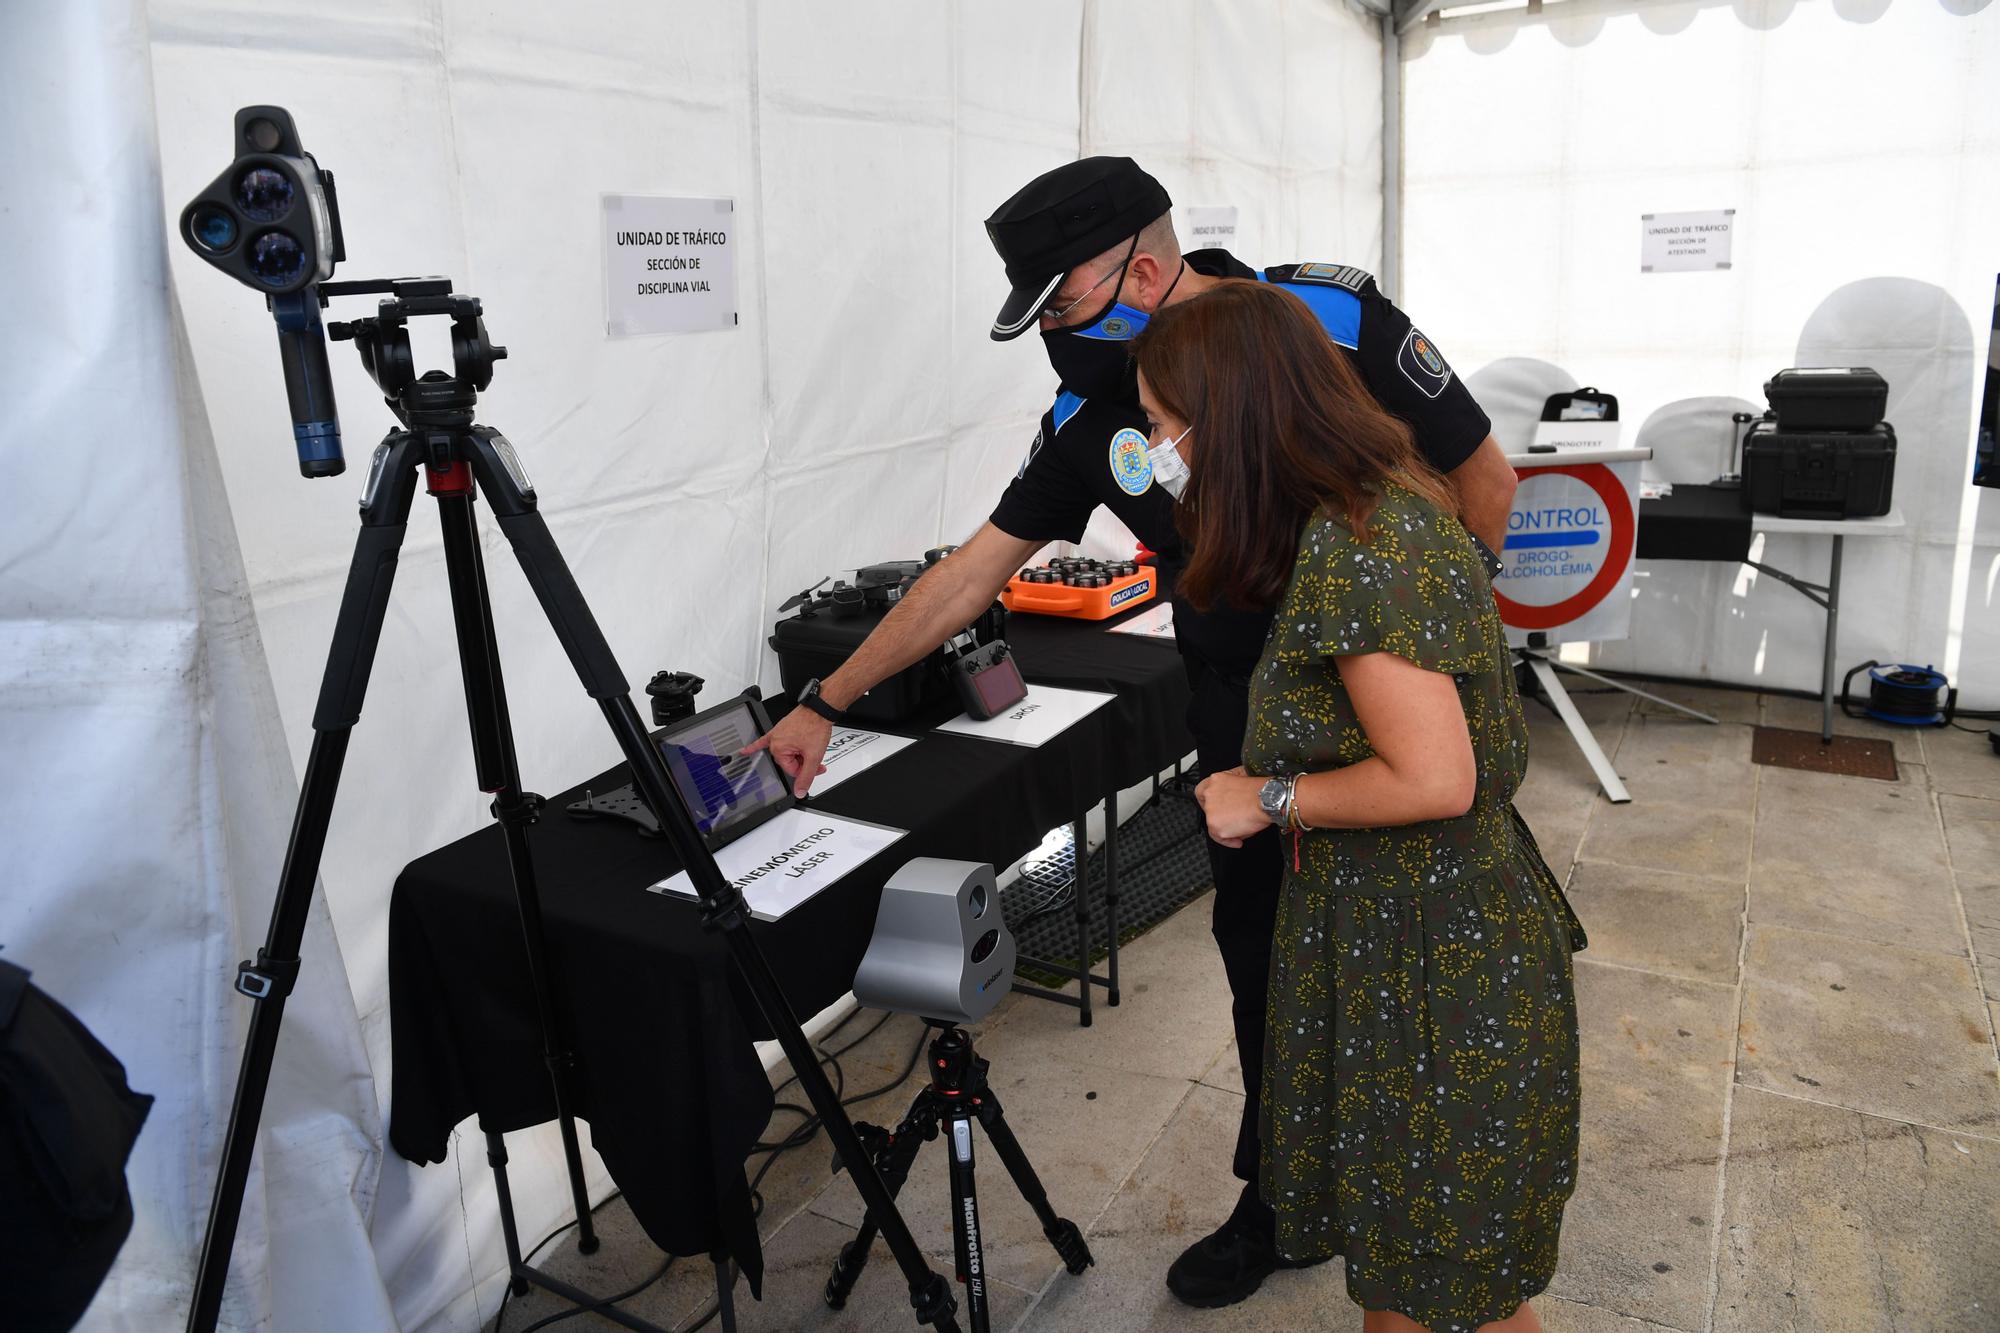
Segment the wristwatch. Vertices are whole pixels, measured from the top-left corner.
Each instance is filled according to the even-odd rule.
[[[812,678],[802,687],[797,697],[797,703],[831,723],[844,724],[847,720],[846,714],[826,701],[821,693],[822,681],[818,678]]]
[[[1283,826],[1286,822],[1287,806],[1290,794],[1290,786],[1284,778],[1271,778],[1264,782],[1258,793],[1258,802],[1261,810],[1274,826]]]

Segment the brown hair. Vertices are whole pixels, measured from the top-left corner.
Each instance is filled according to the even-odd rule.
[[[1227,280],[1200,295],[1157,311],[1135,344],[1134,357],[1156,403],[1191,427],[1191,476],[1175,517],[1193,552],[1179,586],[1192,605],[1205,610],[1220,602],[1245,608],[1270,606],[1284,593],[1305,523],[1320,511],[1344,519],[1360,538],[1388,482],[1403,485],[1455,515],[1458,507],[1448,486],[1417,450],[1410,427],[1381,406],[1305,304],[1283,289],[1249,280]]]

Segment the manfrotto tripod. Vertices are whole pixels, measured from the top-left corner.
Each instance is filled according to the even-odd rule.
[[[921,1145],[946,1131],[956,1272],[966,1291],[970,1333],[987,1333],[990,1327],[974,1173],[971,1124],[977,1118],[1068,1271],[1078,1275],[1095,1262],[1076,1224],[1056,1214],[1026,1155],[1004,1117],[1004,1112],[987,1079],[988,1062],[976,1054],[967,1031],[943,1020],[927,1017],[925,1024],[937,1032],[926,1054],[932,1083],[920,1091],[893,1132],[866,1123],[857,1126],[892,1197],[900,1192]],[[838,1255],[823,1295],[829,1308],[841,1310],[868,1257],[875,1236],[877,1215],[872,1206],[856,1237]]]
[[[361,500],[361,524],[315,712],[313,740],[265,945],[239,969],[236,988],[255,1002],[189,1318],[191,1332],[215,1328],[285,1002],[298,974],[300,944],[351,729],[358,720],[419,472],[438,501],[460,661],[479,782],[503,830],[584,1252],[596,1249],[572,1116],[571,1059],[558,1018],[527,834],[544,799],[521,789],[474,512],[482,492],[589,696],[597,700],[636,780],[700,894],[703,921],[724,937],[740,970],[908,1281],[917,1321],[956,1333],[955,1303],[946,1280],[929,1268],[830,1085],[753,934],[741,895],[723,876],[672,788],[662,755],[650,741],[623,674],[537,508],[537,498],[509,442],[494,429],[473,424],[477,397],[505,352],[486,337],[478,299],[452,293],[449,279],[322,283],[321,295],[386,294],[376,318],[329,326],[334,339],[351,339],[404,429],[392,430],[376,449]],[[589,1296],[526,1265],[515,1229],[501,1137],[488,1131],[489,1160],[495,1167],[513,1288],[523,1294],[531,1281],[581,1304]],[[450,317],[455,372],[415,373],[406,320],[427,314]],[[614,1308],[599,1308],[605,1316],[636,1330],[654,1327]]]

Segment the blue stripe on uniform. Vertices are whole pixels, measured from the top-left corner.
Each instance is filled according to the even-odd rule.
[[[1057,432],[1079,411],[1086,400],[1064,389],[1057,395],[1051,410],[1053,430]]]
[[[1361,304],[1357,296],[1343,288],[1312,284],[1276,283],[1302,300],[1313,312],[1336,344],[1351,349],[1357,349],[1361,320]],[[1260,271],[1258,281],[1269,281]]]

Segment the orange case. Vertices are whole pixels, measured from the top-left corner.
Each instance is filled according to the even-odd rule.
[[[1101,588],[1080,588],[1058,583],[1047,584],[1027,583],[1015,575],[1001,594],[1001,601],[1009,612],[1049,615],[1089,620],[1106,619],[1156,596],[1159,587],[1155,567],[1144,565],[1136,574],[1124,576]]]

